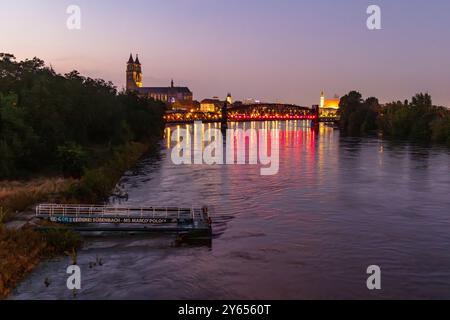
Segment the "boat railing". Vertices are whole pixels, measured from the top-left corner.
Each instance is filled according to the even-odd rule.
[[[187,208],[165,207],[134,207],[112,206],[85,205],[45,204],[36,205],[36,217],[47,219],[55,217],[96,218],[112,217],[127,218],[150,218],[155,219],[159,218],[183,220],[208,220],[209,218],[208,210],[205,208]]]

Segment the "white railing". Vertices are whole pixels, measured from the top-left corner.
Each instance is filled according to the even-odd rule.
[[[36,217],[41,218],[49,218],[57,216],[86,217],[109,217],[134,218],[139,217],[144,218],[163,218],[192,219],[207,220],[209,216],[207,208],[185,208],[163,207],[121,207],[109,206],[87,205],[73,205],[51,204],[41,204],[36,207]]]

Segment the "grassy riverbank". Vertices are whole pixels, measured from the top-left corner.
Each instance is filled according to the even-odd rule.
[[[66,74],[60,74],[37,58],[18,61],[12,54],[0,53],[0,141],[0,297],[4,297],[44,258],[74,250],[79,244],[76,235],[68,231],[42,234],[34,232],[30,226],[21,227],[26,223],[33,205],[40,202],[73,203],[101,203],[108,197],[121,177],[162,135],[164,126],[163,117],[165,105],[160,102],[140,97],[134,93],[117,91],[113,84],[104,80],[85,77],[75,70]]]
[[[100,203],[108,197],[125,171],[131,168],[148,150],[150,144],[142,143],[131,143],[117,148],[103,166],[88,170],[80,180],[57,178],[39,179],[34,181],[5,183],[0,183],[0,299],[6,297],[25,276],[31,272],[38,263],[44,259],[76,251],[81,244],[81,238],[70,230],[41,233],[34,231],[30,225],[18,230],[9,230],[4,226],[4,222],[11,220],[20,215],[20,211],[31,209],[30,206],[42,201],[54,201],[60,203]]]
[[[108,161],[103,166],[86,171],[86,172],[82,179],[76,184],[71,185],[68,190],[64,194],[66,203],[96,203],[104,201],[107,198],[122,176],[124,172],[133,167],[136,163],[149,149],[149,144],[141,143],[131,143],[120,147],[115,150]]]
[[[34,231],[31,227],[27,227],[20,230],[7,230],[4,226],[0,225],[0,299],[7,297],[19,282],[28,274],[44,259],[60,255],[77,250],[81,243],[80,237],[76,234],[69,231],[61,231],[49,232],[44,234]]]
[[[51,200],[52,197],[57,197],[78,183],[77,180],[69,178],[41,178],[28,181],[6,181],[0,182],[0,222],[7,222],[14,218],[15,215],[26,210],[34,204],[46,200]]]

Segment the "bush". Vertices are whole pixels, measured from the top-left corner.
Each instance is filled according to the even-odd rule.
[[[432,141],[440,143],[444,143],[450,145],[450,115],[449,115],[442,117],[433,121],[431,125],[432,137]]]
[[[83,176],[85,168],[87,164],[87,155],[81,146],[75,143],[71,142],[59,147],[58,148],[58,160],[60,168],[65,178],[80,178]]]
[[[84,176],[81,180],[79,184],[73,186],[66,194],[67,198],[77,199],[79,201],[93,203],[100,202],[106,200],[117,183],[120,179],[124,172],[130,168],[135,164],[148,148],[148,144],[138,143],[131,143],[117,148],[116,149],[111,157],[111,158],[104,166],[95,169],[87,170]]]
[[[2,225],[10,219],[10,214],[8,210],[3,208],[4,207],[0,207],[0,226]]]
[[[67,230],[51,230],[45,233],[40,233],[35,231],[31,228],[27,228],[20,230],[8,230],[0,225],[0,299],[7,296],[16,285],[44,258],[52,257],[61,254],[75,252],[81,244],[81,239],[79,235]]]
[[[47,249],[46,254],[50,256],[63,254],[67,254],[75,251],[81,246],[82,240],[79,234],[72,231],[68,229],[50,229],[42,233],[47,245]]]

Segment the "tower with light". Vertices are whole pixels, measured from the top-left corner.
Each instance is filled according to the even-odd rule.
[[[325,106],[325,98],[324,91],[321,92],[320,103],[320,107],[322,110]]]
[[[129,91],[134,91],[142,87],[143,78],[142,67],[142,66],[139,60],[138,56],[136,56],[136,60],[134,60],[132,54],[130,54],[130,57],[127,63],[126,82],[126,89]]]

